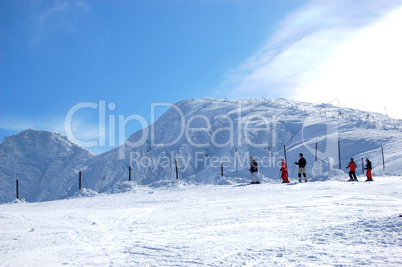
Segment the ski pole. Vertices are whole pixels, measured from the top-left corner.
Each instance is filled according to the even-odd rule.
[[[278,184],[280,182],[280,178],[281,170],[279,170],[278,179]]]

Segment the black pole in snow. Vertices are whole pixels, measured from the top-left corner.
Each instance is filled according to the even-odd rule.
[[[223,163],[221,163],[221,177],[223,177]]]
[[[340,144],[340,140],[338,140],[338,155],[339,165],[339,169],[341,169],[341,157]]]
[[[236,172],[236,179],[238,177],[238,173],[237,158],[237,147],[235,147],[235,158]]]
[[[383,144],[381,144],[382,154],[383,167],[383,171],[385,174],[385,166],[384,153]]]
[[[315,161],[317,161],[317,149],[318,151],[317,146],[318,148],[317,141],[315,145],[315,151],[316,149],[315,153],[316,151],[315,156]]]
[[[129,181],[131,181],[131,165],[129,165]]]
[[[79,190],[81,190],[81,171],[79,171]]]
[[[362,156],[362,170],[363,176],[365,174],[364,167],[364,160]]]
[[[176,179],[178,179],[178,164],[176,159],[175,163],[176,175]]]
[[[19,199],[19,182],[17,178],[16,181],[16,198]]]

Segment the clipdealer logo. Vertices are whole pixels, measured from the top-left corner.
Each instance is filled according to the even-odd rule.
[[[209,117],[203,114],[185,115],[179,105],[163,102],[151,104],[151,121],[149,125],[144,116],[138,114],[124,115],[107,114],[116,109],[116,105],[112,102],[107,105],[106,101],[102,100],[97,103],[93,102],[85,102],[76,104],[67,112],[64,125],[66,134],[72,141],[80,144],[85,147],[105,147],[107,142],[109,146],[118,144],[118,159],[123,160],[130,159],[130,164],[145,168],[151,168],[153,172],[160,168],[171,168],[177,162],[183,168],[187,169],[191,163],[194,168],[217,167],[221,164],[230,165],[237,165],[241,167],[248,164],[249,152],[243,151],[241,157],[237,151],[233,157],[228,157],[227,155],[206,157],[204,152],[200,152],[200,149],[208,150],[212,148],[237,147],[245,146],[258,149],[266,148],[277,142],[276,129],[276,117],[267,118],[260,113],[251,114],[243,111],[242,101],[237,101],[236,110],[228,114],[220,114]],[[85,109],[97,110],[98,115],[98,136],[97,140],[85,141],[79,139],[73,129],[74,115]],[[168,138],[164,138],[166,134],[166,129],[157,129],[156,120],[156,109],[161,107],[168,107],[169,124],[176,129],[170,132]],[[126,133],[127,124],[131,122],[140,123],[142,130],[136,133],[135,140],[127,138]],[[271,154],[260,158],[261,166],[275,166],[275,156]],[[161,148],[161,154],[147,155],[135,149],[143,147]],[[194,153],[178,153],[177,148],[178,143],[193,147]],[[264,136],[270,136],[271,140],[265,137],[260,139],[254,138],[259,135]],[[172,148],[170,151],[162,148]],[[166,150],[171,155],[166,155]]]

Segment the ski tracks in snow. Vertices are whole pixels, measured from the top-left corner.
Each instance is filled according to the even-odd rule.
[[[68,265],[91,266],[134,266],[138,265],[153,266],[215,266],[242,265],[246,266],[377,265],[400,266],[402,250],[402,220],[397,214],[402,212],[400,207],[402,186],[398,177],[378,179],[375,183],[357,183],[319,182],[290,186],[278,184],[266,184],[242,187],[224,186],[200,186],[184,188],[154,189],[137,188],[135,192],[49,202],[8,204],[0,206],[0,218],[2,233],[0,238],[1,266],[53,266]]]

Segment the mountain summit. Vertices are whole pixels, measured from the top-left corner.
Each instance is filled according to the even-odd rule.
[[[159,186],[176,180],[176,168],[179,180],[191,183],[224,183],[243,182],[249,179],[249,160],[251,156],[257,161],[261,178],[266,182],[277,182],[281,161],[286,155],[288,164],[289,175],[295,177],[293,162],[297,160],[299,153],[303,153],[307,161],[306,169],[311,181],[337,179],[344,173],[336,169],[344,170],[352,156],[358,164],[357,174],[362,174],[362,159],[371,158],[374,176],[383,174],[384,170],[382,152],[384,151],[386,172],[401,175],[402,157],[398,148],[402,147],[402,131],[398,121],[381,114],[372,114],[362,111],[325,104],[319,105],[282,99],[219,100],[211,99],[191,99],[176,103],[153,124],[131,135],[124,144],[99,155],[93,155],[85,149],[73,143],[65,136],[51,132],[30,130],[6,138],[0,146],[1,179],[0,202],[12,201],[14,195],[15,179],[20,179],[22,195],[28,201],[39,201],[56,199],[71,196],[78,190],[78,170],[85,178],[85,187],[100,193],[116,189],[129,179],[128,169],[131,165],[131,180],[140,185]],[[220,174],[223,166],[223,178]]]
[[[63,196],[68,188],[70,188],[77,181],[70,179],[76,175],[75,170],[94,154],[78,145],[73,143],[65,136],[54,132],[34,130],[30,129],[17,134],[5,138],[4,142],[0,144],[0,202],[6,202],[15,198],[15,180],[19,178],[20,184],[20,194],[28,201],[41,201],[57,199]]]

